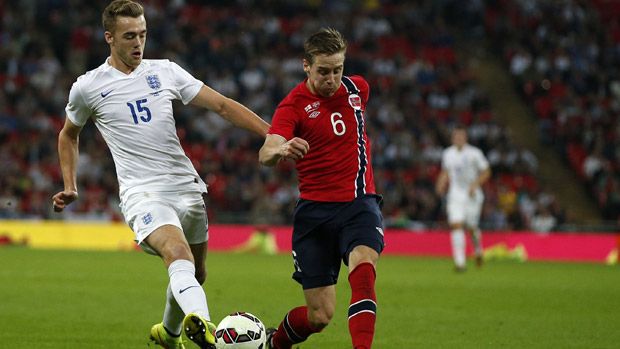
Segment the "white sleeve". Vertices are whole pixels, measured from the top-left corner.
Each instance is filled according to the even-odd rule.
[[[442,152],[441,163],[441,169],[443,170],[447,170],[447,149]]]
[[[198,93],[204,84],[203,82],[195,78],[188,72],[182,68],[177,64],[172,61],[170,65],[172,69],[172,74],[175,86],[181,97],[182,104],[188,104]]]
[[[480,149],[477,149],[477,161],[478,169],[481,171],[483,171],[489,168],[489,163],[483,153]]]
[[[84,126],[93,113],[91,109],[87,105],[81,91],[80,85],[77,80],[72,86],[69,95],[69,99],[67,104],[65,108],[65,112],[68,119],[74,124],[78,126]]]

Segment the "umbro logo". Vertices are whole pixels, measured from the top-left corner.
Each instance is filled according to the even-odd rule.
[[[316,101],[312,103],[307,105],[304,109],[310,118],[317,118],[320,113],[321,112],[317,110],[320,106],[320,102],[318,101]]]
[[[106,92],[101,92],[101,97],[104,98],[112,92],[114,90],[110,90]]]

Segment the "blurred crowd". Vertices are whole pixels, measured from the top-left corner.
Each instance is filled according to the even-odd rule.
[[[483,229],[533,229],[546,232],[565,222],[564,212],[556,198],[537,178],[538,159],[529,151],[513,143],[509,131],[496,121],[486,95],[455,51],[455,35],[446,23],[469,26],[488,9],[479,1],[249,1],[212,1],[208,7],[192,1],[145,1],[148,34],[145,58],[166,58],[173,60],[218,91],[245,104],[267,121],[284,95],[304,78],[301,61],[303,39],[321,26],[332,26],[342,31],[350,42],[344,73],[365,75],[371,86],[371,97],[366,114],[368,133],[372,141],[376,183],[385,200],[384,212],[388,225],[419,229],[439,226],[445,220],[443,202],[434,192],[434,182],[440,168],[441,150],[449,144],[449,130],[456,122],[468,125],[470,142],[483,150],[492,165],[493,178],[484,188],[486,197],[482,218]],[[56,152],[56,136],[63,123],[68,91],[77,76],[103,63],[109,51],[102,34],[100,14],[108,1],[63,0],[43,1],[0,2],[0,218],[81,219],[120,220],[118,190],[113,163],[106,146],[91,122],[80,136],[79,188],[80,199],[62,216],[51,212],[51,195],[63,187]],[[275,170],[260,167],[256,157],[263,140],[233,127],[215,115],[177,103],[175,107],[178,135],[190,159],[208,184],[210,221],[261,224],[290,224],[291,212],[298,196],[294,163],[281,163]],[[599,95],[593,92],[580,107],[589,106],[588,116],[597,111],[598,120],[610,120],[612,109],[596,108]],[[596,122],[590,122],[588,132],[591,142],[601,132],[607,134],[613,130]],[[520,44],[518,52],[528,53],[529,47]],[[602,156],[606,156],[606,143],[599,145]],[[549,79],[561,79],[565,76],[549,74]],[[531,98],[544,94],[535,88]],[[514,55],[506,45],[507,60]],[[548,137],[566,136],[557,132]]]
[[[541,139],[560,153],[582,181],[598,204],[605,219],[615,221],[620,219],[620,24],[620,2],[604,0],[566,0],[560,1],[498,0],[486,9],[485,24],[498,52],[502,52],[507,66],[526,102],[533,107],[538,118],[539,132]]]

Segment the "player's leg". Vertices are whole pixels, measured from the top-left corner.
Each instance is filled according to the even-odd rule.
[[[466,270],[466,246],[465,231],[464,227],[462,223],[454,223],[450,225],[450,236],[452,251],[453,261],[455,266],[455,270],[460,272]]]
[[[188,241],[194,261],[196,279],[200,285],[203,285],[207,277],[206,259],[207,255],[208,235],[208,225],[206,209],[206,192],[201,195],[196,195],[190,194],[181,196],[181,220],[187,241]],[[206,314],[198,312],[187,313],[183,321],[183,326],[186,336],[197,344],[202,348],[209,348],[213,347],[215,340],[214,334],[216,328],[215,324],[211,321],[207,305]]]
[[[168,332],[177,336],[181,335],[183,321],[185,317],[185,314],[175,299],[169,283],[167,290],[166,297],[166,302],[163,319],[163,325]],[[205,266],[206,250],[206,243],[195,245],[189,245],[194,258],[196,271],[195,275],[197,280],[201,285],[205,282],[206,276]]]
[[[196,269],[194,263],[194,257],[182,231],[178,227],[170,225],[166,225],[157,229],[146,238],[145,242],[160,255],[168,269],[172,293],[178,304],[185,314],[192,313],[197,313],[209,319],[209,315],[205,295],[201,285],[196,278]]]
[[[320,332],[323,328],[327,326],[331,320],[335,309],[336,299],[336,293],[334,284],[329,286],[313,288],[304,290],[304,294],[306,301],[306,305],[297,307],[289,311],[279,325],[277,330],[268,337],[268,348],[273,349],[291,349],[292,345],[305,341],[311,334]]]
[[[145,242],[159,254],[168,268],[172,296],[185,315],[183,325],[186,335],[202,348],[209,348],[215,341],[208,321],[210,317],[205,292],[196,277],[196,269],[193,255],[183,233],[179,227],[167,225],[157,229],[146,238]],[[170,300],[167,304],[174,308],[174,303]]]
[[[183,325],[187,337],[196,343],[201,347],[205,348],[209,348],[211,344],[214,344],[214,335],[216,328],[215,324],[211,320],[209,316],[198,315],[200,313],[189,313],[183,320]],[[207,272],[206,267],[207,243],[206,241],[202,243],[189,245],[194,257],[195,263],[196,273],[195,273],[197,281],[202,285],[206,280]]]
[[[184,314],[194,312],[208,318],[208,310],[205,293],[195,276],[196,271],[193,255],[184,232],[184,220],[188,212],[193,212],[198,209],[202,209],[202,233],[204,237],[201,241],[206,241],[206,221],[204,211],[204,204],[200,195],[193,195],[196,208],[177,197],[173,199],[166,195],[160,195],[156,193],[135,194],[124,201],[121,206],[125,219],[135,234],[135,239],[144,251],[161,257],[168,270],[170,291],[167,295],[165,316],[166,326],[162,323],[154,326],[151,331],[151,336],[156,343],[164,347],[176,347],[181,338],[176,336],[178,332],[178,308],[182,310]]]
[[[450,238],[452,251],[452,255],[456,271],[460,272],[466,270],[466,242],[464,226],[466,205],[467,204],[459,200],[452,198],[448,198],[447,211],[448,221],[450,228]]]
[[[353,344],[353,349],[370,349],[374,336],[377,305],[376,292],[375,294],[376,265],[379,255],[374,249],[366,246],[356,246],[349,255],[349,281],[351,288],[351,296],[348,314],[349,329]]]
[[[380,252],[384,249],[383,220],[380,208],[381,196],[367,196],[356,199],[347,210],[339,215],[343,220],[343,227],[340,233],[340,251],[343,259],[349,268],[349,275],[348,279],[351,287],[351,297],[348,312],[348,325],[354,349],[367,349],[371,348],[375,330],[377,303],[375,290],[376,266]]]
[[[472,243],[474,247],[474,251],[476,263],[477,266],[481,266],[483,262],[483,252],[482,235],[481,231],[479,227],[479,223],[483,200],[481,196],[476,196],[467,207],[467,213],[466,222],[467,228],[471,235]]]
[[[482,266],[483,262],[483,255],[482,234],[480,229],[478,226],[474,226],[468,229],[471,235],[472,243],[474,247],[474,253],[477,266]]]
[[[295,271],[292,277],[303,286],[306,305],[297,307],[288,312],[276,330],[269,328],[267,348],[272,349],[289,349],[294,344],[306,340],[311,334],[319,332],[328,324],[332,317],[335,305],[335,287],[340,269],[341,261],[338,245],[338,237],[330,223],[334,217],[345,204],[318,203],[301,199],[295,211],[295,216],[292,247],[292,252]]]

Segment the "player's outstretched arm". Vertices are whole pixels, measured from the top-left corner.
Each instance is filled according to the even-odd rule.
[[[63,127],[59,134],[58,141],[58,150],[60,165],[64,183],[64,190],[58,193],[53,196],[53,207],[56,212],[62,211],[65,207],[78,198],[76,174],[79,151],[78,153],[79,135],[82,128],[74,124],[67,118]]]
[[[262,147],[259,152],[259,162],[266,166],[274,166],[281,159],[285,159],[298,160],[303,158],[307,153],[309,149],[309,145],[308,142],[301,138],[295,137],[288,141],[282,136],[275,134],[268,134]]]
[[[270,125],[262,119],[256,114],[240,103],[230,98],[224,96],[204,84],[199,92],[189,104],[210,109],[235,125],[253,132],[263,137],[266,135]]]

